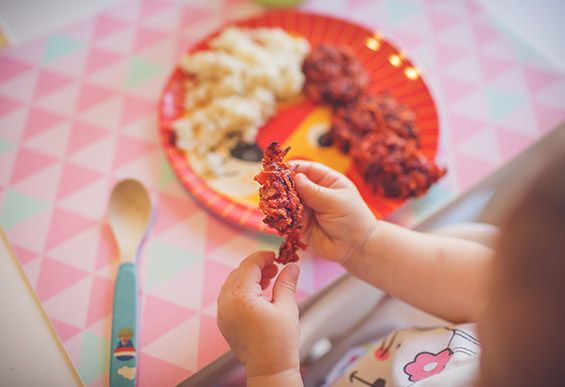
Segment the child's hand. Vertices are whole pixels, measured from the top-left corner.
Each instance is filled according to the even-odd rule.
[[[276,276],[278,268],[274,264],[275,255],[271,252],[261,251],[252,254],[241,262],[240,266],[231,273],[222,288],[218,300],[218,326],[235,354],[245,367],[249,385],[300,385],[298,340],[299,336],[299,320],[298,309],[295,297],[296,286],[299,275],[299,266],[291,263],[281,271],[273,287],[272,301],[267,300],[262,294],[262,290],[269,286],[270,280]]]
[[[295,178],[296,188],[301,199],[306,208],[304,219],[304,238],[316,253],[327,259],[343,263],[355,252],[362,249],[376,227],[376,219],[365,203],[354,184],[345,176],[321,164],[307,161],[291,161],[291,165],[295,166],[297,174]]]

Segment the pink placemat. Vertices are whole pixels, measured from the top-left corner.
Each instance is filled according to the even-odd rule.
[[[252,2],[233,0],[188,5],[168,0],[127,1],[103,13],[36,40],[0,53],[0,220],[36,293],[85,383],[93,385],[107,385],[113,281],[117,263],[117,251],[104,219],[108,194],[115,180],[132,175],[149,185],[159,214],[141,263],[142,325],[138,354],[140,363],[139,385],[175,385],[214,360],[228,348],[215,325],[217,293],[228,272],[245,256],[256,249],[275,249],[276,240],[234,227],[202,209],[175,179],[159,146],[156,107],[161,87],[184,49],[229,19],[248,16],[263,10]],[[303,8],[342,17],[378,29],[418,65],[433,94],[440,114],[440,160],[449,166],[449,174],[425,198],[409,203],[403,223],[410,224],[428,214],[505,163],[565,117],[565,78],[525,45],[497,27],[474,1],[343,0],[330,2],[319,0],[305,2]],[[300,299],[318,291],[342,273],[341,268],[309,255],[301,261]]]

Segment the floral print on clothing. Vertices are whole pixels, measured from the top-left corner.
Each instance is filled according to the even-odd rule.
[[[443,370],[453,354],[449,348],[447,348],[436,354],[425,352],[418,353],[412,362],[408,363],[404,368],[404,372],[409,376],[409,380],[413,382],[419,381],[439,373]]]

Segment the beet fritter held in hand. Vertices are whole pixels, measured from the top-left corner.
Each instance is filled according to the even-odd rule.
[[[301,223],[303,212],[303,207],[297,194],[293,178],[295,173],[283,160],[289,149],[282,150],[277,142],[272,142],[267,148],[262,159],[263,169],[254,179],[262,185],[259,191],[260,197],[259,207],[265,215],[263,222],[278,231],[279,235],[286,237],[281,245],[277,262],[284,264],[298,260],[297,250],[306,248],[305,244],[300,241],[301,233]]]

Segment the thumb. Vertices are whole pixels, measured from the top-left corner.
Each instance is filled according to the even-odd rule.
[[[295,186],[300,198],[306,206],[317,212],[320,212],[327,208],[327,201],[330,200],[332,194],[331,189],[317,184],[313,182],[305,175],[299,172],[295,177]]]
[[[298,278],[299,278],[300,270],[299,266],[295,263],[289,263],[280,273],[273,287],[273,303],[280,305],[296,305],[296,297],[295,297]]]

